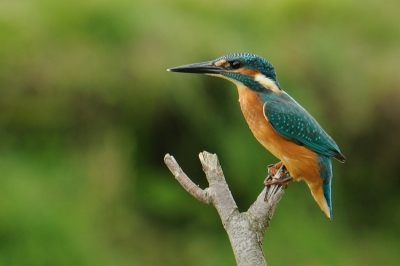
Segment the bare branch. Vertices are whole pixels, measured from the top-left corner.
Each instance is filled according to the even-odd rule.
[[[204,190],[203,190],[196,185],[183,171],[173,156],[166,154],[164,158],[164,161],[167,166],[171,172],[175,177],[175,178],[182,186],[182,187],[194,197],[198,200],[206,204],[211,204],[211,199]]]
[[[168,154],[165,156],[164,161],[172,173],[182,186],[194,197],[200,201],[207,204],[212,204],[217,210],[231,243],[237,264],[241,266],[253,265],[251,266],[267,266],[262,249],[262,241],[266,230],[272,217],[274,211],[284,192],[282,185],[273,185],[269,187],[268,192],[265,187],[247,212],[240,213],[227,184],[221,167],[219,163],[217,155],[206,152],[201,152],[199,157],[208,181],[209,187],[203,190],[193,183],[189,178],[182,170],[174,158]],[[282,178],[288,172],[278,171],[274,178]]]
[[[266,187],[259,195],[254,203],[250,207],[246,213],[257,223],[255,223],[260,231],[262,236],[264,236],[264,234],[269,225],[269,223],[272,218],[274,211],[278,204],[284,193],[284,188],[280,185],[273,185],[267,189]],[[281,179],[281,176],[277,177]],[[279,175],[279,172],[276,174]]]
[[[224,225],[234,211],[238,211],[238,209],[224,176],[222,169],[219,163],[218,158],[216,154],[211,154],[205,151],[201,153],[200,152],[199,156],[202,166],[209,184],[209,188],[212,192],[213,196],[213,205],[217,210]]]

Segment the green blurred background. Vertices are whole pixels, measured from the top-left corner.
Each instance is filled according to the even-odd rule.
[[[262,188],[268,164],[278,162],[253,137],[240,111],[236,87],[227,81],[210,77],[168,73],[167,68],[184,64],[210,60],[227,53],[248,52],[258,54],[274,64],[282,87],[310,112],[336,141],[348,160],[344,165],[334,161],[333,200],[334,220],[327,219],[314,201],[305,183],[290,184],[267,231],[263,246],[269,265],[400,265],[400,74],[400,2],[396,0],[376,1],[349,0],[329,1],[235,1],[73,0],[1,0],[0,5],[0,265],[234,265],[234,259],[227,236],[214,209],[198,202],[183,190],[164,165],[163,158],[166,153],[172,154],[192,179],[202,187],[207,186],[197,155],[204,150],[218,154],[228,182],[241,211],[247,210]]]

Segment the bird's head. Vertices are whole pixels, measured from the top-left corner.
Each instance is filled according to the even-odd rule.
[[[269,91],[277,93],[281,93],[282,92],[273,67],[268,61],[256,55],[244,53],[237,54],[231,54],[223,56],[211,61],[191,64],[181,66],[168,69],[168,71],[175,72],[189,73],[206,74],[221,77],[229,80],[236,84],[239,87],[244,85],[245,87],[258,92]]]

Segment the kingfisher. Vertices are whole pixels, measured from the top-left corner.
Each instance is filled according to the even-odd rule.
[[[283,91],[278,81],[274,68],[270,62],[256,55],[247,53],[236,53],[223,56],[211,61],[189,64],[168,69],[168,71],[175,72],[203,74],[224,78],[234,83],[238,90],[240,107],[251,131],[257,140],[276,157],[280,160],[276,167],[285,166],[290,175],[284,182],[304,180],[309,187],[312,195],[319,206],[328,218],[332,219],[332,205],[331,194],[332,170],[331,157],[345,163],[346,159],[335,142],[309,113],[287,93]],[[282,184],[282,182],[276,180],[265,184]]]

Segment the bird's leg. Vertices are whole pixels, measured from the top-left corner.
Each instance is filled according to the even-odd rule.
[[[275,164],[272,164],[268,165],[268,174],[272,176],[272,179],[280,169],[284,167],[284,166],[283,162],[279,162]]]
[[[268,187],[272,185],[282,185],[286,188],[288,186],[288,182],[292,181],[294,177],[288,176],[284,178],[280,179],[277,177],[276,176],[279,171],[283,171],[285,168],[284,164],[281,162],[280,162],[274,165],[273,164],[268,166],[268,175],[264,182],[264,185]]]
[[[272,164],[268,165],[268,175],[264,182],[264,185],[267,186],[267,183],[272,181],[274,179],[278,179],[275,177],[279,170],[282,168],[283,164],[282,162],[278,162],[277,164]]]

